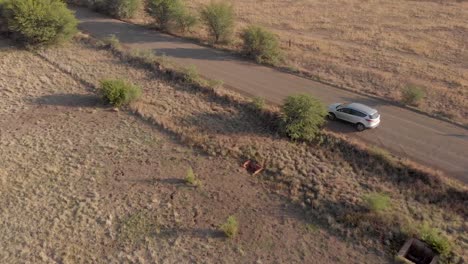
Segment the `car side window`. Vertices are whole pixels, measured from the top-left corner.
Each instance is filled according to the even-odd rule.
[[[366,117],[367,115],[361,112],[356,110],[352,110],[352,113],[350,114],[361,117]]]
[[[351,109],[347,108],[343,108],[339,110],[341,110],[341,112],[349,114],[351,114]]]

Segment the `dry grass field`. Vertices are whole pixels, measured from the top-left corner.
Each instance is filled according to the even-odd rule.
[[[409,84],[415,84],[425,88],[427,95],[420,105],[420,109],[465,123],[468,117],[468,2],[461,1],[359,0],[265,0],[259,1],[237,0],[232,2],[235,8],[239,30],[250,24],[262,25],[274,31],[280,38],[285,52],[286,64],[299,70],[304,71],[321,80],[366,93],[400,101],[401,89]],[[187,2],[195,11],[211,0],[192,0]],[[194,35],[204,34],[197,31]]]
[[[302,208],[280,195],[273,193],[267,185],[241,170],[237,160],[220,157],[209,157],[198,151],[181,144],[175,135],[153,125],[126,111],[115,112],[103,104],[93,89],[100,79],[111,77],[125,77],[142,86],[148,95],[142,103],[153,105],[159,114],[163,107],[167,116],[188,118],[204,111],[231,111],[217,102],[209,102],[202,96],[181,87],[172,86],[147,71],[135,68],[113,57],[109,52],[97,50],[79,43],[53,50],[41,52],[41,56],[7,47],[8,43],[1,42],[0,55],[0,263],[286,263],[351,263],[388,263],[386,253],[379,249],[368,249],[361,245],[352,245],[341,236],[313,224],[315,220]],[[225,238],[218,228],[230,214],[239,220],[239,234],[232,240]],[[183,181],[190,166],[202,183],[200,189],[189,186]]]
[[[401,229],[414,229],[424,223],[437,228],[453,242],[456,262],[467,259],[467,189],[441,180],[429,178],[418,172],[394,166],[385,159],[370,159],[364,154],[330,143],[317,147],[293,143],[277,136],[258,119],[258,114],[249,108],[247,100],[225,89],[202,90],[179,81],[171,81],[158,71],[152,71],[97,47],[84,38],[64,47],[42,51],[37,55],[7,47],[0,51],[0,192],[0,262],[69,263],[236,263],[388,263],[402,242]],[[113,77],[125,78],[143,88],[143,97],[126,111],[115,112],[102,104],[94,89],[99,80]],[[239,220],[240,234],[232,240],[225,239],[218,228],[230,214]],[[240,168],[240,163],[248,157],[263,161],[267,169],[261,176],[253,177]],[[381,211],[373,211],[366,208],[365,197],[373,192],[388,195],[390,203]],[[200,188],[189,187],[184,181],[188,167],[192,168],[202,183]]]

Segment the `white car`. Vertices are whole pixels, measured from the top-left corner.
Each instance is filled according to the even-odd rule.
[[[330,120],[340,119],[351,123],[355,125],[358,131],[362,131],[368,128],[373,128],[377,127],[380,123],[380,115],[377,110],[362,104],[357,103],[345,104],[339,103],[335,103],[330,105],[328,109],[329,115]]]

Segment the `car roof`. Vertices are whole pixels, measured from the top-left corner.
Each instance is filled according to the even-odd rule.
[[[357,103],[350,103],[352,104],[348,104],[346,107],[362,112],[368,114],[372,114],[376,112],[377,112],[377,110],[363,104]]]

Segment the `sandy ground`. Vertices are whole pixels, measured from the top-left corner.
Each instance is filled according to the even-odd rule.
[[[325,230],[314,226],[314,220],[307,212],[280,196],[272,193],[263,184],[240,169],[238,162],[228,159],[207,157],[196,151],[179,144],[172,137],[125,111],[115,112],[106,107],[92,92],[94,84],[104,77],[121,76],[124,71],[128,77],[145,83],[145,89],[172,89],[166,85],[113,59],[105,52],[100,52],[78,45],[62,48],[46,54],[49,59],[62,58],[65,67],[58,68],[32,53],[7,48],[3,44],[0,53],[0,205],[0,263],[269,263],[388,263],[385,253],[356,246]],[[232,240],[226,239],[219,231],[219,227],[229,215],[235,215],[240,222],[240,234]],[[183,180],[190,166],[202,181],[202,187],[197,189],[186,185]]]

